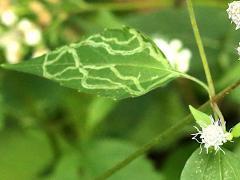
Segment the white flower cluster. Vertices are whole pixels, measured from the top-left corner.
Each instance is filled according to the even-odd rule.
[[[234,1],[228,4],[228,6],[229,6],[227,10],[228,16],[231,21],[232,22],[236,25],[236,29],[237,31],[240,27],[240,1]],[[240,44],[239,42],[239,47],[237,49],[238,54],[240,55]]]
[[[221,120],[215,121],[212,116],[210,116],[211,120],[211,124],[206,127],[202,127],[202,130],[200,130],[196,127],[194,128],[196,128],[198,132],[191,135],[194,135],[193,139],[195,140],[202,145],[204,145],[204,149],[205,147],[208,154],[208,149],[211,147],[213,147],[216,152],[219,150],[223,151],[220,146],[221,146],[228,141],[231,141],[232,138],[230,133],[226,132],[223,127],[223,126],[220,121]]]
[[[191,51],[189,49],[185,48],[183,48],[183,43],[178,39],[174,39],[169,42],[161,38],[154,38],[154,41],[155,43],[163,53],[166,57],[167,61],[168,60],[172,67],[181,72],[186,72],[189,70],[189,66],[192,55]]]
[[[8,63],[12,63],[13,64],[17,63],[21,60],[23,53],[23,49],[22,45],[24,44],[28,46],[36,46],[41,44],[42,38],[42,33],[40,28],[35,24],[28,19],[20,19],[16,14],[13,9],[10,9],[10,8],[0,12],[0,24],[7,27],[7,31],[6,31],[0,35],[0,45],[4,50],[5,56]]]

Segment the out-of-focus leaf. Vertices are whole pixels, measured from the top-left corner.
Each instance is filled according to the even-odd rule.
[[[156,136],[171,126],[179,122],[186,114],[186,109],[178,94],[173,90],[169,88],[167,91],[161,90],[164,95],[160,92],[156,92],[156,96],[148,97],[151,102],[150,104],[144,106],[145,110],[136,124],[130,126],[130,133],[128,138],[141,145],[145,143],[150,139]],[[158,145],[162,147],[171,144],[175,139],[181,137],[175,137],[173,136],[166,139],[167,140],[162,143]],[[186,132],[185,127],[181,132]],[[140,112],[135,112],[138,113]]]
[[[234,61],[234,64],[230,67],[228,71],[224,72],[224,74],[220,80],[216,83],[218,89],[223,89],[233,83],[238,81],[240,78],[239,74],[240,70],[240,61],[238,60],[231,60]],[[229,99],[238,104],[240,104],[240,88],[236,88],[228,97]]]
[[[88,130],[91,130],[106,117],[111,110],[116,106],[118,102],[110,99],[102,98],[98,98],[98,97],[94,99],[88,108],[88,113],[86,119],[86,125]]]
[[[235,61],[233,65],[230,69],[228,69],[230,70],[225,72],[223,77],[217,82],[217,86],[219,89],[223,89],[224,88],[232,83],[233,83],[239,80],[240,78],[239,71],[240,73],[240,61],[234,60],[232,61]]]
[[[55,110],[57,106],[61,103],[57,100],[64,99],[64,96],[67,96],[66,88],[61,88],[56,84],[41,78],[27,75],[25,74],[7,71],[6,71],[3,79],[2,86],[2,92],[3,100],[6,111],[6,113],[17,118],[21,119],[21,121],[25,121],[24,117],[25,118],[36,118],[37,119],[36,115],[48,116],[50,112]],[[46,93],[46,89],[48,89],[48,93]],[[36,122],[31,123],[37,123]]]
[[[9,130],[5,130],[0,133],[0,155],[1,153],[0,162],[0,179],[8,180],[19,179],[37,179],[49,164],[51,161],[53,156],[51,148],[47,138],[45,134],[41,132],[37,131],[26,132],[21,132]]]
[[[4,126],[4,106],[1,92],[0,90],[0,132],[1,130]]]
[[[100,141],[91,143],[84,147],[84,151],[78,152],[70,153],[63,158],[58,165],[55,172],[50,178],[57,180],[64,180],[64,178],[70,180],[80,179],[85,180],[89,180],[93,179],[111,167],[134,151],[135,147],[128,143],[114,140],[108,140],[102,141]],[[136,179],[143,180],[148,179],[155,180],[161,180],[162,178],[161,174],[156,172],[153,168],[151,164],[144,158],[139,158],[130,164],[125,168],[119,171],[108,179],[113,180],[129,180]]]
[[[71,180],[82,179],[81,177],[80,179],[81,173],[81,172],[79,164],[81,161],[80,157],[79,159],[79,154],[75,153],[68,152],[68,153],[63,156],[58,163],[56,168],[55,169],[53,174],[48,177],[43,178],[46,180],[53,180],[51,179],[58,180]]]
[[[97,136],[106,137],[110,137],[108,136],[124,139],[140,145],[144,144],[157,135],[164,131],[168,128],[181,120],[188,112],[187,108],[178,93],[180,93],[175,91],[174,86],[169,86],[163,89],[159,89],[139,98],[120,101],[113,111],[108,115],[106,120],[98,126],[97,131],[98,129]],[[172,136],[168,138],[162,143],[158,147],[164,148],[178,139],[182,137],[179,133],[178,136]],[[182,129],[181,130],[181,134],[189,133],[189,128],[187,127]]]
[[[240,142],[239,141],[235,141],[235,143],[237,143],[235,148],[234,151],[234,152],[236,155],[237,156],[240,158]]]
[[[139,96],[145,94],[153,89],[163,85],[172,80],[180,76],[180,73],[174,71],[161,52],[151,40],[136,30],[129,28],[125,28],[123,29],[118,29],[106,30],[102,33],[91,36],[79,43],[65,46],[47,54],[27,62],[13,65],[6,64],[2,66],[5,68],[37,75],[59,82],[61,85],[75,89],[80,91],[108,97],[116,99]]]
[[[120,28],[124,25],[112,12],[104,10],[103,10],[95,13],[90,16],[86,17],[81,17],[83,16],[76,18],[75,22],[76,21],[77,22],[76,24],[81,26],[81,29],[84,29],[85,33],[88,34],[92,34],[101,31],[106,28]]]
[[[207,179],[211,180],[228,179],[234,180],[238,180],[240,176],[240,161],[237,156],[231,152],[225,149],[224,148],[225,154],[224,154],[220,150],[216,155],[214,151],[208,154],[204,152],[200,154],[200,149],[197,149],[191,156],[186,163],[181,176],[181,180],[193,180],[191,179],[198,180]]]

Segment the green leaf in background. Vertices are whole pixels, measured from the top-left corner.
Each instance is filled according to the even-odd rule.
[[[4,126],[4,106],[2,98],[2,94],[0,94],[0,131]]]
[[[221,180],[219,179],[239,180],[240,174],[240,161],[237,156],[231,152],[225,149],[224,148],[225,155],[224,153],[220,151],[217,153],[213,152],[208,154],[204,153],[199,154],[200,150],[201,149],[197,149],[191,156],[186,163],[181,176],[181,180],[203,180],[201,179],[210,180]]]
[[[205,127],[211,124],[211,120],[209,116],[206,114],[200,111],[199,111],[190,105],[189,107],[191,112],[193,116],[196,121],[197,124],[201,127]]]
[[[40,175],[51,162],[53,158],[53,153],[51,148],[47,136],[43,132],[39,131],[28,131],[22,132],[10,130],[5,130],[0,133],[0,155],[1,153],[0,162],[0,179],[8,180],[12,180],[16,179],[23,180],[37,179]]]
[[[86,119],[87,126],[87,130],[93,130],[101,121],[105,119],[105,118],[118,103],[118,101],[114,101],[110,99],[104,98],[102,98],[96,97],[92,102],[90,105],[88,109],[88,113]]]
[[[240,123],[237,124],[233,127],[231,132],[232,136],[236,138],[239,137],[240,137]]]
[[[153,42],[141,33],[131,28],[124,28],[122,29],[109,29],[100,34],[93,35],[79,43],[73,44],[60,48],[45,55],[20,64],[12,65],[6,64],[2,66],[5,68],[37,75],[59,82],[63,86],[69,87],[84,92],[118,99],[143,95],[151,90],[164,84],[180,75],[179,73],[173,70],[163,55]]]
[[[188,110],[185,105],[181,100],[183,100],[179,96],[179,91],[176,91],[176,87],[174,83],[164,88],[160,88],[149,93],[147,95],[132,99],[127,99],[123,101],[119,101],[116,107],[107,115],[106,119],[99,124],[96,129],[95,134],[98,137],[102,137],[106,138],[110,136],[111,137],[120,138],[132,143],[140,146],[159,134],[171,126],[177,123],[187,114]],[[168,138],[158,146],[153,148],[166,147],[178,139],[182,137],[178,134],[178,136],[172,136]],[[182,134],[189,133],[189,128],[181,128]]]
[[[86,144],[83,148],[83,153],[79,151],[69,152],[61,159],[54,172],[50,177],[45,179],[53,180],[66,180],[64,179],[73,180],[79,179],[84,180],[92,180],[124,158],[136,150],[134,146],[126,142],[112,139],[113,140],[107,139],[109,140],[100,140]],[[147,159],[142,157],[136,160],[123,169],[118,172],[109,178],[109,180],[134,180],[132,179],[144,180],[148,179],[153,180],[162,180],[163,178],[160,172],[155,171],[153,167]]]

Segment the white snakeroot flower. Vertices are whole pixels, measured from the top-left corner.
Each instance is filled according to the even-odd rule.
[[[2,24],[6,25],[7,26],[11,26],[15,24],[18,18],[16,14],[15,14],[13,10],[9,9],[4,11],[1,13],[1,20]]]
[[[240,1],[234,1],[228,4],[229,6],[227,10],[228,15],[230,20],[236,24],[236,30],[240,28]]]
[[[200,130],[196,127],[194,128],[196,128],[198,132],[191,135],[194,135],[193,139],[200,143],[200,148],[202,144],[203,146],[204,144],[204,149],[205,147],[208,154],[208,149],[211,147],[213,147],[216,152],[220,150],[224,152],[221,148],[220,146],[221,146],[228,141],[231,141],[232,138],[230,133],[226,132],[223,127],[220,121],[221,120],[215,121],[212,116],[210,116],[211,120],[211,124],[206,127],[202,127],[202,130]]]
[[[185,48],[183,48],[183,46],[182,42],[178,39],[174,39],[169,42],[165,41],[164,39],[158,38],[154,38],[154,41],[156,44],[166,57],[167,61],[168,60],[172,67],[181,72],[187,72],[189,69],[190,62],[192,55],[191,51],[189,49]]]
[[[24,37],[24,40],[27,45],[32,46],[36,45],[40,43],[42,38],[42,33],[40,29],[33,23],[29,20],[28,19],[24,19],[19,22],[17,27],[19,31],[23,33]]]

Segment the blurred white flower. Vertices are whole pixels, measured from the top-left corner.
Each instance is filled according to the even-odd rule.
[[[17,26],[18,30],[23,33],[24,37],[24,41],[27,45],[32,46],[36,45],[40,43],[42,39],[42,33],[40,29],[33,23],[29,20],[28,19],[24,19],[20,21]]]
[[[5,47],[5,55],[8,63],[13,64],[19,63],[21,59],[21,44],[17,41],[9,41],[7,45]]]
[[[21,41],[21,35],[18,31],[14,30],[10,30],[10,31],[5,32],[0,35],[0,46],[5,47],[9,42],[16,41]]]
[[[236,24],[236,30],[240,28],[240,1],[234,1],[228,4],[229,6],[227,10],[228,15],[230,20]]]
[[[1,20],[2,24],[6,25],[7,26],[11,26],[15,24],[18,18],[16,14],[15,14],[13,10],[9,9],[4,11],[1,13]]]
[[[36,28],[37,29],[32,29],[25,34],[24,33],[25,37],[25,41],[27,45],[33,46],[39,44],[40,40],[41,42],[42,37],[41,32],[40,30]]]
[[[12,64],[17,63],[21,60],[22,55],[21,46],[21,37],[18,31],[13,30],[3,33],[0,37],[0,45],[4,50],[5,55],[7,62]]]
[[[190,62],[192,55],[191,51],[189,49],[185,48],[183,48],[183,46],[182,42],[178,39],[174,39],[169,42],[169,43],[163,39],[159,38],[154,38],[154,41],[156,44],[166,57],[166,58],[173,67],[177,70],[181,72],[187,72],[189,69]]]

